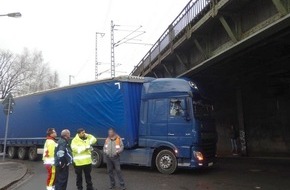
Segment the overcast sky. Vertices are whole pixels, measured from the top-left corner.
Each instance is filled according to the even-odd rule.
[[[142,30],[147,32],[138,39],[142,39],[142,43],[146,43],[153,44],[183,8],[189,0],[0,0],[0,14],[20,11],[23,16],[19,19],[4,17],[0,17],[0,48],[9,50],[19,53],[26,47],[31,50],[36,49],[42,51],[45,61],[49,63],[52,69],[57,70],[60,75],[61,85],[67,85],[68,81],[69,75],[74,75],[73,83],[77,83],[94,80],[95,76],[95,32],[105,32],[104,38],[98,38],[98,61],[104,63],[98,69],[103,73],[100,77],[102,78],[111,76],[109,72],[102,72],[110,69],[110,27],[110,23],[112,19],[116,25],[121,25],[118,29],[133,30],[138,26],[142,25]],[[147,45],[135,45],[125,44],[116,48],[116,63],[122,64],[116,68],[117,72],[116,75],[120,75],[129,74],[133,68],[142,58],[151,47]],[[128,32],[115,31],[115,42],[123,38]]]

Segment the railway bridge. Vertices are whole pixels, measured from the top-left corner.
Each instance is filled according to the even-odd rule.
[[[188,77],[197,82],[202,92],[213,101],[215,108],[215,117],[219,136],[218,151],[220,155],[230,153],[229,127],[233,125],[240,130],[240,140],[243,153],[252,156],[262,155],[279,156],[289,156],[290,150],[290,30],[290,0],[191,0],[166,30],[134,69],[130,75],[157,77]]]

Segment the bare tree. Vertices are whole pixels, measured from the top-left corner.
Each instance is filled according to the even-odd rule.
[[[24,49],[23,54],[13,54],[12,52],[5,50],[0,50],[0,97],[3,98],[10,92],[11,92],[17,95],[20,95],[47,89],[54,88],[59,86],[59,80],[57,72],[51,72],[48,64],[44,62],[43,57],[41,51],[35,51],[31,53],[28,49]]]
[[[9,51],[1,51],[0,54],[0,61],[1,59],[0,66],[0,88],[1,98],[3,98],[10,92],[11,92],[19,86],[25,79],[26,75],[29,75],[28,68],[26,64],[24,59],[20,59],[12,53]]]
[[[53,74],[49,76],[48,87],[49,89],[54,88],[60,87],[59,86],[60,82],[59,77],[59,75],[57,71],[55,71],[52,73]]]

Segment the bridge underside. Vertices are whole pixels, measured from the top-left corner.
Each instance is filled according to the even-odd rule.
[[[235,1],[218,1],[223,5],[215,7],[217,14],[210,13],[210,17],[205,17],[202,25],[195,24],[184,31],[183,36],[175,40],[168,49],[161,54],[157,60],[151,62],[148,67],[143,69],[141,73],[135,73],[136,75],[158,77],[189,77],[196,81],[205,95],[214,101],[215,109],[215,115],[219,137],[218,149],[220,154],[230,153],[231,149],[229,133],[230,125],[234,125],[246,134],[245,139],[248,155],[290,155],[290,37],[290,2],[281,0],[239,0]]]
[[[220,153],[225,153],[230,152],[229,133],[229,128],[232,124],[240,128],[240,130],[245,130],[247,146],[249,155],[278,155],[289,155],[290,149],[290,50],[290,27],[280,33],[270,37],[264,41],[256,44],[244,51],[236,54],[237,55],[225,59],[221,62],[197,73],[189,73],[186,75],[199,83],[205,95],[209,96],[214,101],[216,112],[216,118],[219,135],[219,149]]]

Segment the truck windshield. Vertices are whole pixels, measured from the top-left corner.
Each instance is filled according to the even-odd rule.
[[[199,120],[203,120],[208,119],[212,117],[213,107],[212,105],[208,103],[204,100],[193,100],[193,109],[195,118]]]

